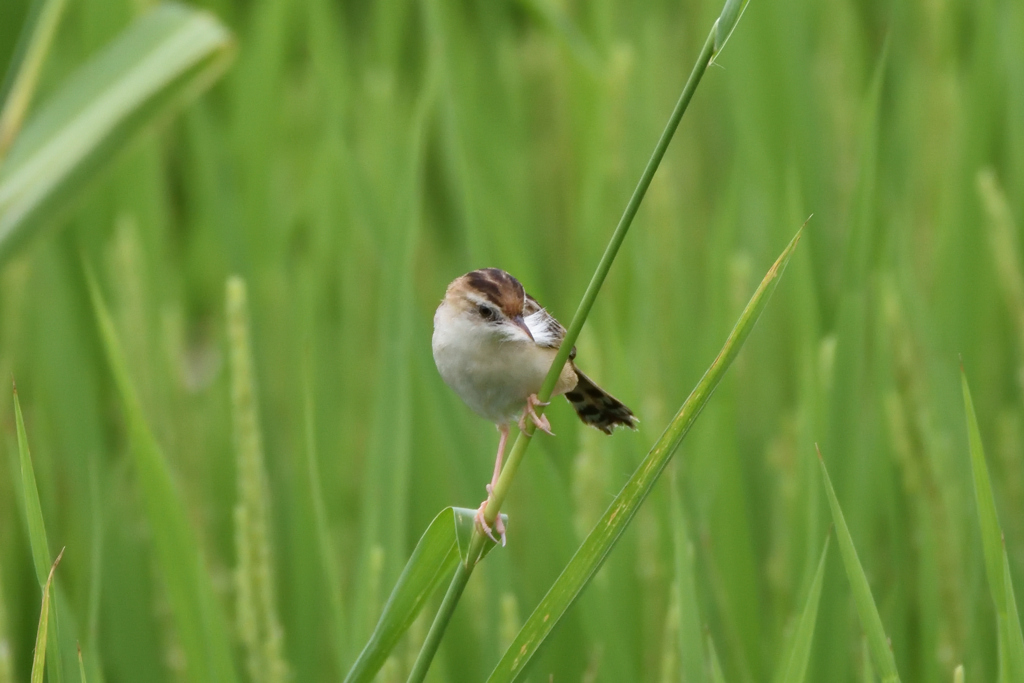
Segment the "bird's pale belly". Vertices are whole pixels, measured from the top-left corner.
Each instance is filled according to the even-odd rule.
[[[497,344],[460,344],[456,342],[435,345],[434,356],[442,378],[466,403],[474,412],[494,422],[501,424],[509,423],[522,413],[527,397],[539,391],[555,354],[555,349],[542,348],[530,343],[504,342]],[[555,393],[563,393],[571,389],[576,383],[575,372],[567,364]]]

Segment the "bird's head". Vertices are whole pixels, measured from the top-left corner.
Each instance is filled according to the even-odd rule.
[[[488,268],[470,272],[456,279],[448,286],[442,307],[449,307],[449,315],[472,325],[474,329],[502,341],[533,341],[533,336],[523,317],[523,310],[526,297],[522,284],[514,277],[501,269]]]

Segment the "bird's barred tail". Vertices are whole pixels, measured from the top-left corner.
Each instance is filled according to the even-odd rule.
[[[577,369],[578,382],[574,389],[565,394],[582,421],[586,424],[596,428],[607,434],[611,434],[616,426],[621,425],[635,430],[637,419],[629,408],[598,386],[584,374]]]

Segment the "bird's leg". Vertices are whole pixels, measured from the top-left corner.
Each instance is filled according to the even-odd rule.
[[[537,428],[553,436],[555,435],[551,430],[551,426],[546,416],[540,415],[535,410],[535,406],[549,406],[550,402],[540,402],[536,394],[531,394],[527,398],[523,414],[519,420],[518,424],[520,431],[525,431],[526,419],[529,416]]]
[[[484,512],[488,502],[498,481],[501,471],[503,456],[509,434],[509,427],[506,423],[498,426],[500,436],[498,450],[491,482],[486,487],[488,496],[479,507],[475,517],[476,522],[481,528],[495,543],[499,542],[486,522]],[[500,543],[504,548],[506,539],[504,525],[499,514],[495,521],[495,529],[500,536]]]

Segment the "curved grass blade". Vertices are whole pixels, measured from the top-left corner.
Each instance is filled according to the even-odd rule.
[[[23,501],[35,571],[40,586],[48,596],[51,591],[50,581],[54,564],[51,560],[47,537],[29,445],[22,412],[16,386],[13,386],[13,394],[22,481]],[[60,613],[64,608],[54,585],[54,622],[55,638],[43,639],[44,646],[51,650],[52,680],[62,681],[63,663],[60,656],[59,629]]]
[[[1012,583],[1008,558],[1004,548],[1003,556],[1004,584],[1007,601],[1006,606],[1007,616],[1005,636],[1007,673],[1006,679],[1013,681],[1024,681],[1024,635],[1022,631]]]
[[[29,12],[29,17],[24,26],[0,96],[0,163],[20,129],[38,84],[40,74],[65,6],[65,0],[35,0]]]
[[[476,510],[448,507],[437,515],[422,535],[398,580],[385,606],[382,614],[369,640],[345,679],[346,683],[359,683],[372,681],[400,639],[416,618],[426,601],[435,591],[439,584],[460,561],[465,565],[468,561],[469,542],[472,535]],[[484,548],[484,556],[495,546],[489,539]],[[502,515],[502,519],[507,522],[507,516]]]
[[[0,168],[0,262],[8,258],[35,228],[49,221],[72,201],[80,189],[102,169],[138,132],[159,116],[195,97],[224,71],[233,53],[231,33],[210,14],[174,4],[163,4],[136,21],[91,61],[81,67],[22,129]]]
[[[79,646],[77,649],[78,660],[79,664],[80,682],[83,683],[88,683],[88,680],[85,668],[84,663],[81,647]]]
[[[998,517],[975,410],[965,372],[961,363],[961,383],[968,430],[968,436],[976,503],[978,514],[987,576],[991,595],[996,612],[1000,663],[1000,680],[1007,681],[1024,680],[1024,640],[1021,636],[1020,623],[1017,616],[1011,580],[1006,563],[1006,555],[1002,530]]]
[[[712,58],[712,63],[721,52],[728,41],[739,22],[749,3],[749,0],[726,0],[725,4],[719,18],[715,24],[715,35],[714,52]]]
[[[961,367],[961,383],[968,430],[968,436],[976,503],[980,526],[988,581],[992,599],[998,614],[1005,619],[1006,615],[1006,596],[1003,577],[1003,554],[1002,531],[998,518],[979,429],[970,390],[963,367]]]
[[[101,339],[124,412],[131,452],[154,544],[160,573],[165,583],[178,637],[185,655],[186,676],[189,680],[230,683],[236,680],[229,635],[220,608],[215,599],[211,579],[202,559],[198,542],[188,521],[183,502],[174,483],[169,465],[147,422],[130,376],[114,324],[91,270],[86,266],[86,278]]]
[[[884,683],[894,683],[900,680],[882,623],[870,590],[868,581],[858,557],[854,544],[819,450],[818,456],[845,570],[850,583],[861,624],[866,636],[872,660]]]
[[[727,683],[724,674],[713,640],[709,634],[707,641],[709,658],[711,665],[711,679],[713,683]]]
[[[745,308],[718,355],[654,446],[633,474],[529,618],[488,679],[490,683],[517,680],[523,673],[527,664],[595,574],[616,544],[679,445],[701,412],[750,333],[774,290],[802,234],[803,225],[770,269]]]
[[[338,568],[338,558],[329,530],[327,514],[323,496],[318,454],[316,446],[316,435],[314,402],[310,379],[308,364],[304,371],[305,397],[305,414],[304,419],[306,470],[307,487],[313,508],[315,533],[322,572],[327,584],[326,590],[329,609],[329,626],[335,657],[338,663],[338,672],[345,671],[345,660],[344,603],[340,583],[341,572]]]
[[[678,640],[680,673],[684,681],[699,681],[704,679],[706,668],[703,643],[703,632],[696,585],[695,554],[693,545],[690,539],[689,526],[684,508],[681,503],[679,487],[673,477],[671,502],[673,511],[673,541],[675,576],[679,605],[679,619]]]
[[[819,603],[823,584],[824,572],[831,536],[827,536],[818,567],[813,579],[806,603],[792,641],[791,647],[784,674],[780,681],[784,683],[801,683],[805,680],[806,672],[809,661]]]
[[[44,586],[48,580],[48,569],[51,565],[47,536],[25,426],[16,385],[13,387],[13,395],[22,482],[23,497],[29,537],[35,571],[40,587]]]
[[[34,683],[42,683],[44,674],[48,636],[48,630],[51,596],[51,589],[56,568],[62,558],[64,550],[62,549],[53,563],[43,586],[42,602],[30,680]]]

